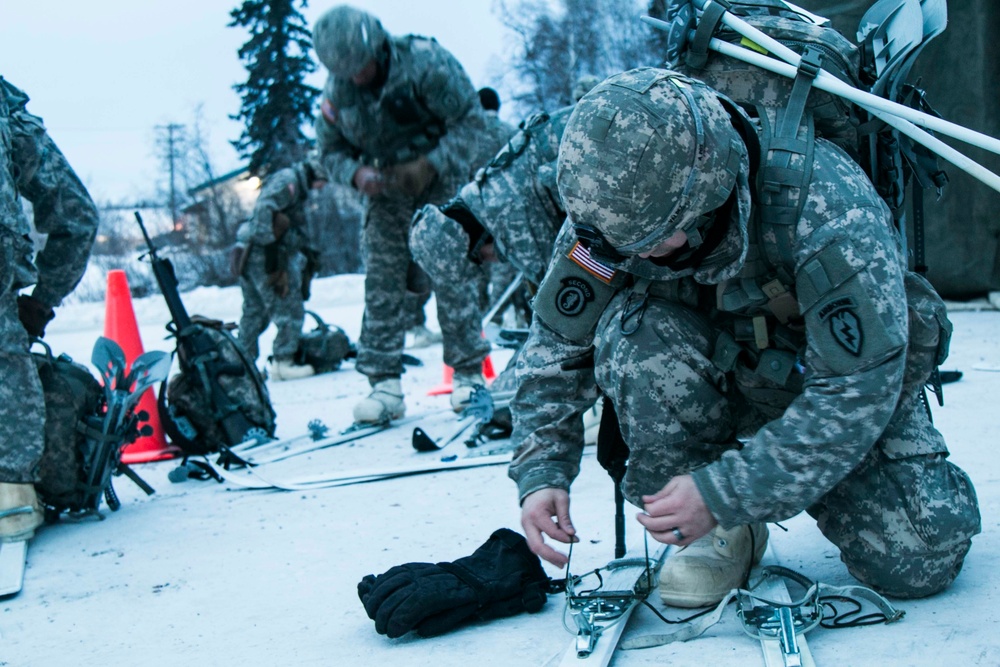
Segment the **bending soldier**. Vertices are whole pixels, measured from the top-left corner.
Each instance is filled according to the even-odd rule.
[[[907,271],[890,213],[863,172],[842,150],[799,129],[810,148],[783,170],[764,170],[791,141],[768,145],[773,117],[750,119],[719,94],[691,78],[648,67],[610,77],[579,102],[564,133],[558,164],[558,190],[570,217],[538,294],[531,333],[522,353],[513,410],[518,450],[510,470],[522,500],[522,523],[533,551],[555,564],[566,558],[544,541],[570,542],[577,537],[569,513],[569,487],[578,471],[583,439],[574,417],[602,391],[614,407],[630,456],[622,488],[626,499],[643,509],[638,520],[657,541],[684,547],[669,558],[661,571],[660,594],[666,604],[689,607],[713,604],[740,584],[767,544],[766,523],[808,511],[855,577],[886,595],[919,598],[942,590],[955,579],[981,522],[975,493],[968,475],[945,459],[949,453],[922,400],[924,382],[946,354],[950,329],[943,303],[927,282]],[[803,187],[789,186],[797,169]]]
[[[427,203],[446,201],[467,178],[477,147],[477,136],[484,130],[484,117],[470,79],[453,56],[431,39],[414,36],[390,36],[375,16],[343,4],[326,12],[316,23],[313,35],[317,56],[329,72],[316,128],[321,157],[333,181],[352,186],[367,197],[363,252],[366,266],[365,305],[356,369],[367,376],[373,392],[354,407],[355,421],[374,423],[400,418],[406,413],[401,382],[403,345],[409,316],[404,306],[410,254],[408,239],[413,211]],[[483,384],[479,365],[454,366],[454,386]],[[452,306],[439,295],[437,304],[439,315]]]
[[[255,360],[259,357],[258,338],[273,320],[277,330],[270,359],[270,377],[277,381],[309,377],[315,373],[313,367],[296,359],[305,315],[304,302],[308,300],[311,277],[315,270],[316,252],[309,236],[305,207],[310,191],[324,186],[328,179],[319,161],[310,159],[276,172],[267,178],[262,187],[251,219],[241,225],[237,232],[238,245],[244,247],[236,268],[244,300],[239,327],[239,340],[250,357]]]

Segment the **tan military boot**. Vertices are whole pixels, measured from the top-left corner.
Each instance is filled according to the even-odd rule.
[[[400,378],[393,378],[380,381],[373,385],[371,393],[364,399],[355,405],[353,411],[354,421],[360,423],[383,423],[403,417],[405,413],[404,395],[402,391]]]
[[[481,373],[462,373],[454,372],[452,380],[452,391],[450,399],[451,408],[457,413],[461,411],[468,406],[471,396],[476,387],[486,387],[486,381]]]
[[[270,378],[275,381],[283,381],[299,379],[315,375],[315,369],[310,364],[296,364],[292,359],[272,359],[270,363]]]
[[[739,587],[751,566],[760,562],[767,545],[768,531],[765,523],[739,526],[728,530],[717,527],[707,535],[682,548],[668,558],[661,569],[659,591],[664,604],[675,607],[692,608],[714,605],[721,601],[731,589]]]
[[[0,542],[14,542],[33,538],[35,529],[44,523],[44,514],[40,504],[33,484],[27,483],[12,483],[0,482]]]

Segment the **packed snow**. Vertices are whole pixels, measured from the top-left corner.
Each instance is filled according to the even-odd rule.
[[[193,479],[173,484],[167,476],[179,463],[172,460],[134,466],[157,492],[148,497],[124,477],[115,479],[123,507],[99,520],[64,521],[42,528],[30,545],[23,591],[0,602],[0,664],[19,667],[211,664],[216,665],[347,665],[526,667],[558,663],[575,640],[564,627],[562,597],[554,594],[540,613],[473,625],[440,637],[388,639],[376,633],[356,594],[361,577],[412,561],[450,561],[471,554],[499,526],[520,531],[516,493],[503,465],[304,492],[242,490],[228,484]],[[807,639],[818,665],[996,665],[1000,663],[1000,576],[997,566],[1000,459],[995,452],[1000,370],[1000,313],[984,301],[951,312],[955,332],[946,369],[962,370],[962,380],[945,386],[946,406],[934,408],[935,421],[950,445],[953,461],[970,473],[979,493],[984,523],[960,576],[950,591],[929,599],[897,602],[907,615],[896,624],[838,630],[815,629]],[[348,362],[337,372],[296,381],[269,384],[281,438],[303,434],[315,418],[337,431],[350,424],[352,404],[367,392],[367,381]],[[366,439],[272,464],[268,474],[279,477],[401,465],[465,452],[459,441],[438,453],[418,454],[411,448],[412,423]],[[759,643],[744,634],[731,606],[720,623],[689,643],[616,653],[612,665],[761,665]],[[573,549],[573,572],[585,572],[613,558],[614,539],[612,483],[590,453],[573,488],[573,516],[582,541]],[[782,564],[834,586],[853,583],[832,547],[805,515],[770,528],[773,549]],[[435,438],[451,432],[456,422],[445,396],[426,395],[443,377],[440,345],[412,352],[424,362],[404,375],[408,414],[429,413],[420,426]],[[95,339],[103,333],[105,306],[100,303],[70,303],[59,310],[45,337],[54,350],[88,364]],[[363,307],[363,276],[348,275],[318,279],[307,307],[357,340]],[[190,313],[237,321],[242,300],[238,288],[200,288],[182,295]],[[173,350],[164,328],[169,316],[162,298],[158,295],[132,301],[145,349]],[[625,636],[672,631],[647,610],[634,615]],[[629,547],[643,549],[642,536],[629,508]],[[491,356],[497,369],[505,365],[510,353],[500,349]],[[266,354],[273,338],[273,327],[260,340]],[[436,328],[433,301],[428,308],[429,326]],[[566,573],[546,565],[552,578]]]

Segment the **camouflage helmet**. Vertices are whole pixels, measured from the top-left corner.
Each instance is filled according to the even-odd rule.
[[[600,242],[618,261],[653,249],[679,231],[686,231],[690,248],[702,242],[700,231],[712,219],[707,215],[723,205],[734,190],[746,148],[714,91],[699,82],[670,71],[643,67],[613,76],[598,85],[578,102],[564,133],[559,153],[557,178],[560,196],[582,241]]]
[[[333,76],[340,78],[350,78],[363,68],[368,62],[380,56],[388,37],[379,20],[369,13],[346,5],[339,5],[325,12],[317,21],[313,30],[313,42],[318,58]]]

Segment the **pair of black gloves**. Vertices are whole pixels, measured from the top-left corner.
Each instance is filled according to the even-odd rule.
[[[479,547],[472,555],[450,563],[411,563],[395,566],[379,576],[366,575],[358,585],[359,596],[369,617],[375,622],[377,632],[396,639],[414,629],[419,635],[427,637],[441,634],[469,621],[501,618],[524,612],[538,612],[545,604],[550,582],[537,556],[530,551],[524,538],[516,532],[503,528],[494,532],[486,543]]]

